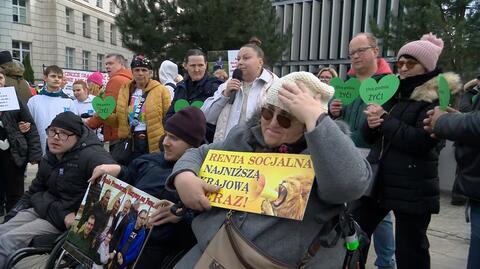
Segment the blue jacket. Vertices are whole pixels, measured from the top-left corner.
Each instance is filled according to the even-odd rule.
[[[126,252],[127,253],[122,253],[124,261],[120,268],[126,268],[126,266],[134,262],[137,258],[142,248],[142,245],[145,239],[145,229],[143,226],[131,243]],[[135,222],[131,222],[127,227],[118,247],[117,246],[117,251],[120,252],[128,240],[130,235],[134,229],[135,225]]]

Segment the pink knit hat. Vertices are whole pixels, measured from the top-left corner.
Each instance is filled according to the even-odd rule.
[[[413,41],[406,44],[399,50],[397,56],[397,60],[404,55],[408,55],[413,57],[421,63],[427,70],[429,72],[434,70],[436,66],[439,57],[443,49],[444,44],[442,39],[438,38],[431,33],[422,36],[420,40]]]
[[[103,84],[103,74],[97,71],[93,73],[92,73],[87,79],[88,82],[92,82],[98,85],[98,86],[102,86]]]

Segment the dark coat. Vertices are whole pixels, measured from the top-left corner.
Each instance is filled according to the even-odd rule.
[[[24,167],[27,162],[40,161],[42,157],[42,153],[39,135],[34,121],[26,105],[18,99],[20,110],[6,111],[0,114],[0,118],[7,133],[7,137],[10,144],[10,153],[15,163],[19,167]],[[22,134],[17,124],[21,121],[23,121],[31,123],[29,132]]]
[[[191,104],[196,101],[200,101],[204,102],[208,98],[212,96],[223,82],[215,77],[211,77],[206,74],[201,80],[197,82],[193,82],[187,74],[184,80],[178,83],[175,92],[171,105],[166,115],[164,122],[169,118],[175,114],[174,107],[175,102],[181,99],[185,99]],[[207,130],[206,137],[209,142],[212,142],[215,131],[215,126],[213,125],[207,124]]]
[[[429,73],[401,80],[396,96],[384,105],[384,110],[390,113],[383,117],[384,121],[382,125],[375,129],[369,129],[365,121],[363,131],[366,142],[374,144],[368,158],[371,163],[379,163],[379,170],[376,181],[375,192],[382,206],[386,208],[409,214],[427,214],[439,212],[439,193],[438,160],[439,152],[444,143],[439,140],[431,138],[429,133],[424,130],[423,120],[427,117],[426,112],[438,105],[438,70]],[[453,74],[445,75],[452,89],[459,89],[459,77]]]
[[[434,133],[439,137],[455,141],[455,156],[457,163],[457,169],[458,173],[455,186],[454,191],[464,195],[475,200],[480,201],[480,117],[480,94],[478,94],[472,106],[472,113],[456,114],[451,113],[441,116],[438,120],[435,126]]]
[[[27,202],[38,213],[40,217],[46,220],[60,230],[65,230],[64,218],[67,214],[77,211],[80,205],[88,186],[88,180],[92,174],[94,168],[101,164],[111,164],[115,163],[109,154],[104,149],[101,143],[94,132],[84,126],[82,134],[77,143],[72,149],[64,154],[62,159],[58,160],[53,154],[48,151],[41,161],[36,177],[33,181],[29,189],[22,198],[20,202]]]

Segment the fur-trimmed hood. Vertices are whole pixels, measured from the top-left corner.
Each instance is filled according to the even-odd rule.
[[[11,62],[9,62],[2,65],[2,67],[5,71],[5,74],[8,76],[19,77],[23,77],[24,72],[25,70],[24,66],[21,62],[14,60]]]
[[[439,91],[438,80],[438,76],[436,76],[419,86],[415,88],[409,98],[416,101],[421,101],[432,102],[439,98],[438,89]],[[445,78],[447,81],[452,95],[457,93],[462,89],[462,85],[461,80],[459,75],[452,72],[443,73]]]
[[[479,80],[477,79],[473,79],[464,84],[463,90],[466,91],[468,91],[475,87],[478,84]]]

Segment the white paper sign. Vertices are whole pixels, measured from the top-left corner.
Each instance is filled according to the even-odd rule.
[[[19,110],[19,105],[16,93],[14,87],[1,87],[0,90],[0,111],[4,111]]]

